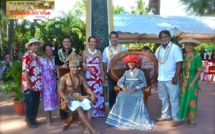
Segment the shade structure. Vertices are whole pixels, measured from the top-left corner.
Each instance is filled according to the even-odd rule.
[[[179,36],[179,39],[186,38],[194,38],[202,42],[210,42],[215,43],[215,17],[200,17],[178,16],[172,16],[150,15],[136,15],[126,14],[120,15],[116,14],[118,15],[114,15],[114,30],[118,32],[119,34],[119,42],[129,43],[130,42],[139,42],[154,43],[158,43],[160,42],[158,36],[160,31],[163,30],[169,30],[172,36],[173,35]]]

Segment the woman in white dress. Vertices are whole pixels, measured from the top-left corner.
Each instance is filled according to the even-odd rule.
[[[116,101],[107,118],[106,123],[120,128],[126,128],[142,130],[152,129],[154,125],[154,121],[150,119],[148,111],[144,104],[143,94],[142,93],[142,89],[147,86],[147,83],[145,77],[144,72],[136,67],[136,63],[139,62],[139,56],[135,55],[130,55],[126,57],[125,57],[123,62],[127,64],[129,68],[118,81],[117,85],[122,89],[117,96]]]

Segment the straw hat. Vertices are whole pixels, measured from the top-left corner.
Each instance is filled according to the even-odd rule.
[[[192,43],[195,45],[193,46],[197,46],[201,44],[202,43],[197,40],[190,38],[185,38],[181,40],[180,39],[179,44]]]
[[[33,38],[29,40],[29,42],[25,44],[25,47],[28,49],[30,49],[30,45],[33,43],[39,43],[39,47],[41,47],[44,43],[36,38]]]

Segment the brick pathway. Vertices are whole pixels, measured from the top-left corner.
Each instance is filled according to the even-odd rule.
[[[144,133],[145,134],[214,134],[215,132],[215,82],[211,83],[210,84],[204,81],[205,82],[200,82],[200,86],[202,90],[199,94],[198,112],[197,125],[195,128],[187,128],[182,125],[178,127],[174,128],[170,126],[171,122],[162,122],[156,123],[152,130],[144,131],[132,130],[115,128],[108,125],[104,123],[106,118],[94,119],[92,121],[93,125],[101,132],[104,134],[134,134],[132,133],[140,134]],[[68,130],[62,132],[63,124],[59,118],[58,114],[58,110],[53,112],[54,119],[54,123],[50,126],[45,124],[45,114],[42,109],[42,107],[40,104],[39,116],[38,120],[43,123],[39,127],[35,129],[31,129],[27,128],[24,120],[24,116],[17,115],[14,111],[13,107],[13,103],[11,101],[7,101],[7,96],[0,94],[0,134],[23,134],[21,133],[29,134],[38,134],[36,133],[45,134],[59,134],[57,133],[64,134],[83,134],[83,128],[82,124],[78,123],[74,123]],[[150,98],[148,103],[148,107],[151,118],[154,119],[160,117],[161,104],[157,96],[157,92],[153,90],[152,96]]]

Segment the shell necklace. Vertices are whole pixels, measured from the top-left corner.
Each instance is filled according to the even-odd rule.
[[[97,53],[97,49],[95,49],[93,53],[90,49],[91,48],[88,48],[88,52],[92,55],[95,55]]]
[[[53,57],[51,55],[50,59],[48,57],[44,56],[44,58],[46,61],[49,69],[51,69],[51,64],[50,66],[49,61],[51,61],[54,65],[53,61]]]
[[[172,46],[172,44],[170,41],[170,47],[167,47],[164,55],[163,58],[161,58],[160,53],[161,46],[159,49],[158,52],[158,60],[160,64],[164,64],[166,61]]]

